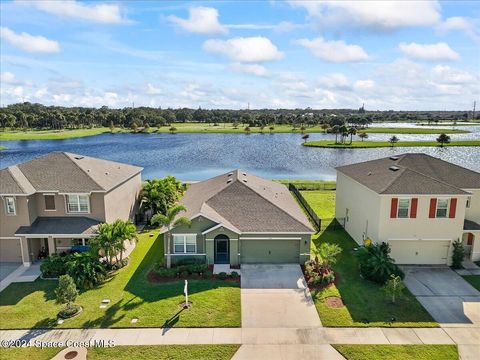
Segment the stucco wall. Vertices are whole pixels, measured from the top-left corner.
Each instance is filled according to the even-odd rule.
[[[141,175],[138,174],[106,194],[104,198],[105,206],[105,216],[106,222],[112,222],[118,219],[126,220],[129,219],[133,220],[138,206],[138,199],[141,188]]]
[[[475,189],[477,190],[465,190],[472,193],[471,197],[470,208],[466,209],[465,215],[466,219],[468,219],[476,222],[480,224],[480,189]]]
[[[21,226],[27,226],[31,224],[28,206],[29,202],[29,198],[25,196],[15,196],[16,215],[6,215],[6,206],[4,197],[0,197],[0,237],[13,237],[17,229]]]
[[[380,196],[376,193],[342,173],[337,172],[335,217],[338,219],[345,219],[345,229],[358,244],[363,244],[364,238],[370,238],[375,241],[378,240],[380,204]]]

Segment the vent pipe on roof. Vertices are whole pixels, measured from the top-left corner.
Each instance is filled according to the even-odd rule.
[[[392,156],[388,159],[395,161],[399,159],[399,158],[395,156]]]
[[[391,166],[388,168],[392,171],[398,171],[400,168],[397,166]]]
[[[232,182],[232,179],[228,179],[227,182],[227,184]]]

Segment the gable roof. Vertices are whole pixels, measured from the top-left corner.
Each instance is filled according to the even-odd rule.
[[[470,194],[463,189],[480,189],[480,173],[476,172],[428,155],[419,153],[405,154],[343,166],[337,167],[336,170],[348,176],[372,190],[380,194],[443,194],[447,195]]]
[[[238,232],[314,232],[310,223],[290,193],[285,185],[236,170],[207,180],[190,185],[181,202],[187,209],[186,213],[180,215],[191,218],[201,214]]]
[[[0,194],[12,195],[31,194],[37,191],[73,193],[86,193],[94,191],[105,192],[110,190],[128,179],[141,172],[141,167],[64,152],[54,152],[15,166],[0,170]]]

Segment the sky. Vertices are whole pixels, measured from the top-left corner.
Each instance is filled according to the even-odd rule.
[[[117,107],[133,106],[241,109],[249,108],[359,108],[364,102],[366,110],[471,110],[474,100],[480,101],[480,1],[193,1],[189,2],[171,1],[18,1],[1,1],[0,56],[1,79],[0,86],[1,106],[24,101],[60,106]]]

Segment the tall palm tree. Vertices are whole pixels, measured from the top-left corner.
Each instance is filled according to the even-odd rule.
[[[351,127],[348,129],[348,133],[350,136],[350,146],[352,143],[353,139],[353,135],[356,135],[357,131],[357,128],[355,127]]]
[[[331,129],[331,130],[335,135],[335,144],[339,143],[338,142],[338,136],[340,127],[338,125],[334,125]]]
[[[181,225],[186,225],[190,226],[191,222],[187,217],[181,217],[177,218],[178,214],[186,211],[186,207],[182,205],[175,205],[167,210],[166,214],[157,213],[152,217],[151,222],[153,225],[157,224],[167,228],[166,238],[167,244],[167,268],[171,268],[171,250],[170,252],[171,232],[172,228]]]
[[[341,134],[341,140],[342,144],[344,143],[345,139],[348,135],[348,129],[346,125],[341,125],[339,129],[339,133]]]
[[[117,254],[120,253],[120,263],[123,259],[123,253],[125,250],[125,240],[133,241],[137,241],[137,234],[135,225],[129,220],[125,221],[118,219],[112,225],[112,230],[114,242],[115,255],[117,258]]]
[[[102,251],[109,265],[112,265],[113,256],[114,252],[114,245],[115,241],[113,232],[113,228],[112,224],[103,223],[98,226],[95,236],[89,240],[89,244],[91,248],[92,254],[98,257],[99,252]]]

